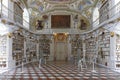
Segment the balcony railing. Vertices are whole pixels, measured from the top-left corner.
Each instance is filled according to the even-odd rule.
[[[1,4],[1,18],[4,18],[11,22],[13,22],[21,24],[24,28],[29,27],[29,22],[27,22],[24,18],[23,20],[23,16],[22,18],[19,14],[17,14],[13,11],[6,7],[5,5]],[[24,24],[23,25],[23,23],[24,23]],[[25,25],[27,26],[24,26]]]
[[[99,27],[99,25],[104,23],[108,21],[112,21],[120,17],[120,2],[118,2],[118,3],[108,10],[108,12],[106,12],[102,13],[102,15],[98,17],[100,18],[98,18],[94,21],[92,25],[94,26],[92,27]],[[102,20],[101,24],[100,22],[100,19],[102,19]],[[104,18],[106,18],[107,16],[107,19],[103,19]],[[109,6],[108,5],[108,7],[109,7]]]

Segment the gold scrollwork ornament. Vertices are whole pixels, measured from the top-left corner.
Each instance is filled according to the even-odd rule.
[[[13,35],[12,33],[8,33],[7,35],[10,39]]]
[[[111,37],[114,37],[114,32],[110,32]]]

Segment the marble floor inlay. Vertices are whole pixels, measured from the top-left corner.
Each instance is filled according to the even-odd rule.
[[[92,67],[90,66],[89,65],[87,69],[83,68],[83,70],[79,71],[78,70],[77,65],[72,64],[67,62],[62,62],[58,61],[60,62],[47,62],[47,64],[42,64],[42,66],[40,69],[37,62],[36,63],[32,63],[25,65],[24,66],[23,72],[21,72],[21,67],[15,69],[5,73],[0,76],[0,80],[120,80],[120,74],[111,70],[101,67],[97,66],[95,68],[96,72],[94,74],[92,71]]]

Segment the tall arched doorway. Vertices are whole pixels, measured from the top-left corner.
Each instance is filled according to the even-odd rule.
[[[54,36],[54,61],[64,61],[62,60],[66,61],[68,57],[68,47],[67,38],[67,34],[65,33],[55,33]]]

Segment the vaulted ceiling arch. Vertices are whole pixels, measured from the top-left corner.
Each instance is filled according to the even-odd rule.
[[[94,8],[98,2],[100,0],[21,0],[25,5],[31,16],[31,19],[29,20],[35,20],[31,22],[33,22],[37,19],[42,19],[40,18],[44,15],[48,15],[48,17],[51,13],[53,14],[59,12],[57,13],[61,12],[70,14],[74,16],[77,15],[82,19],[84,19],[90,26],[92,19],[92,15]]]

